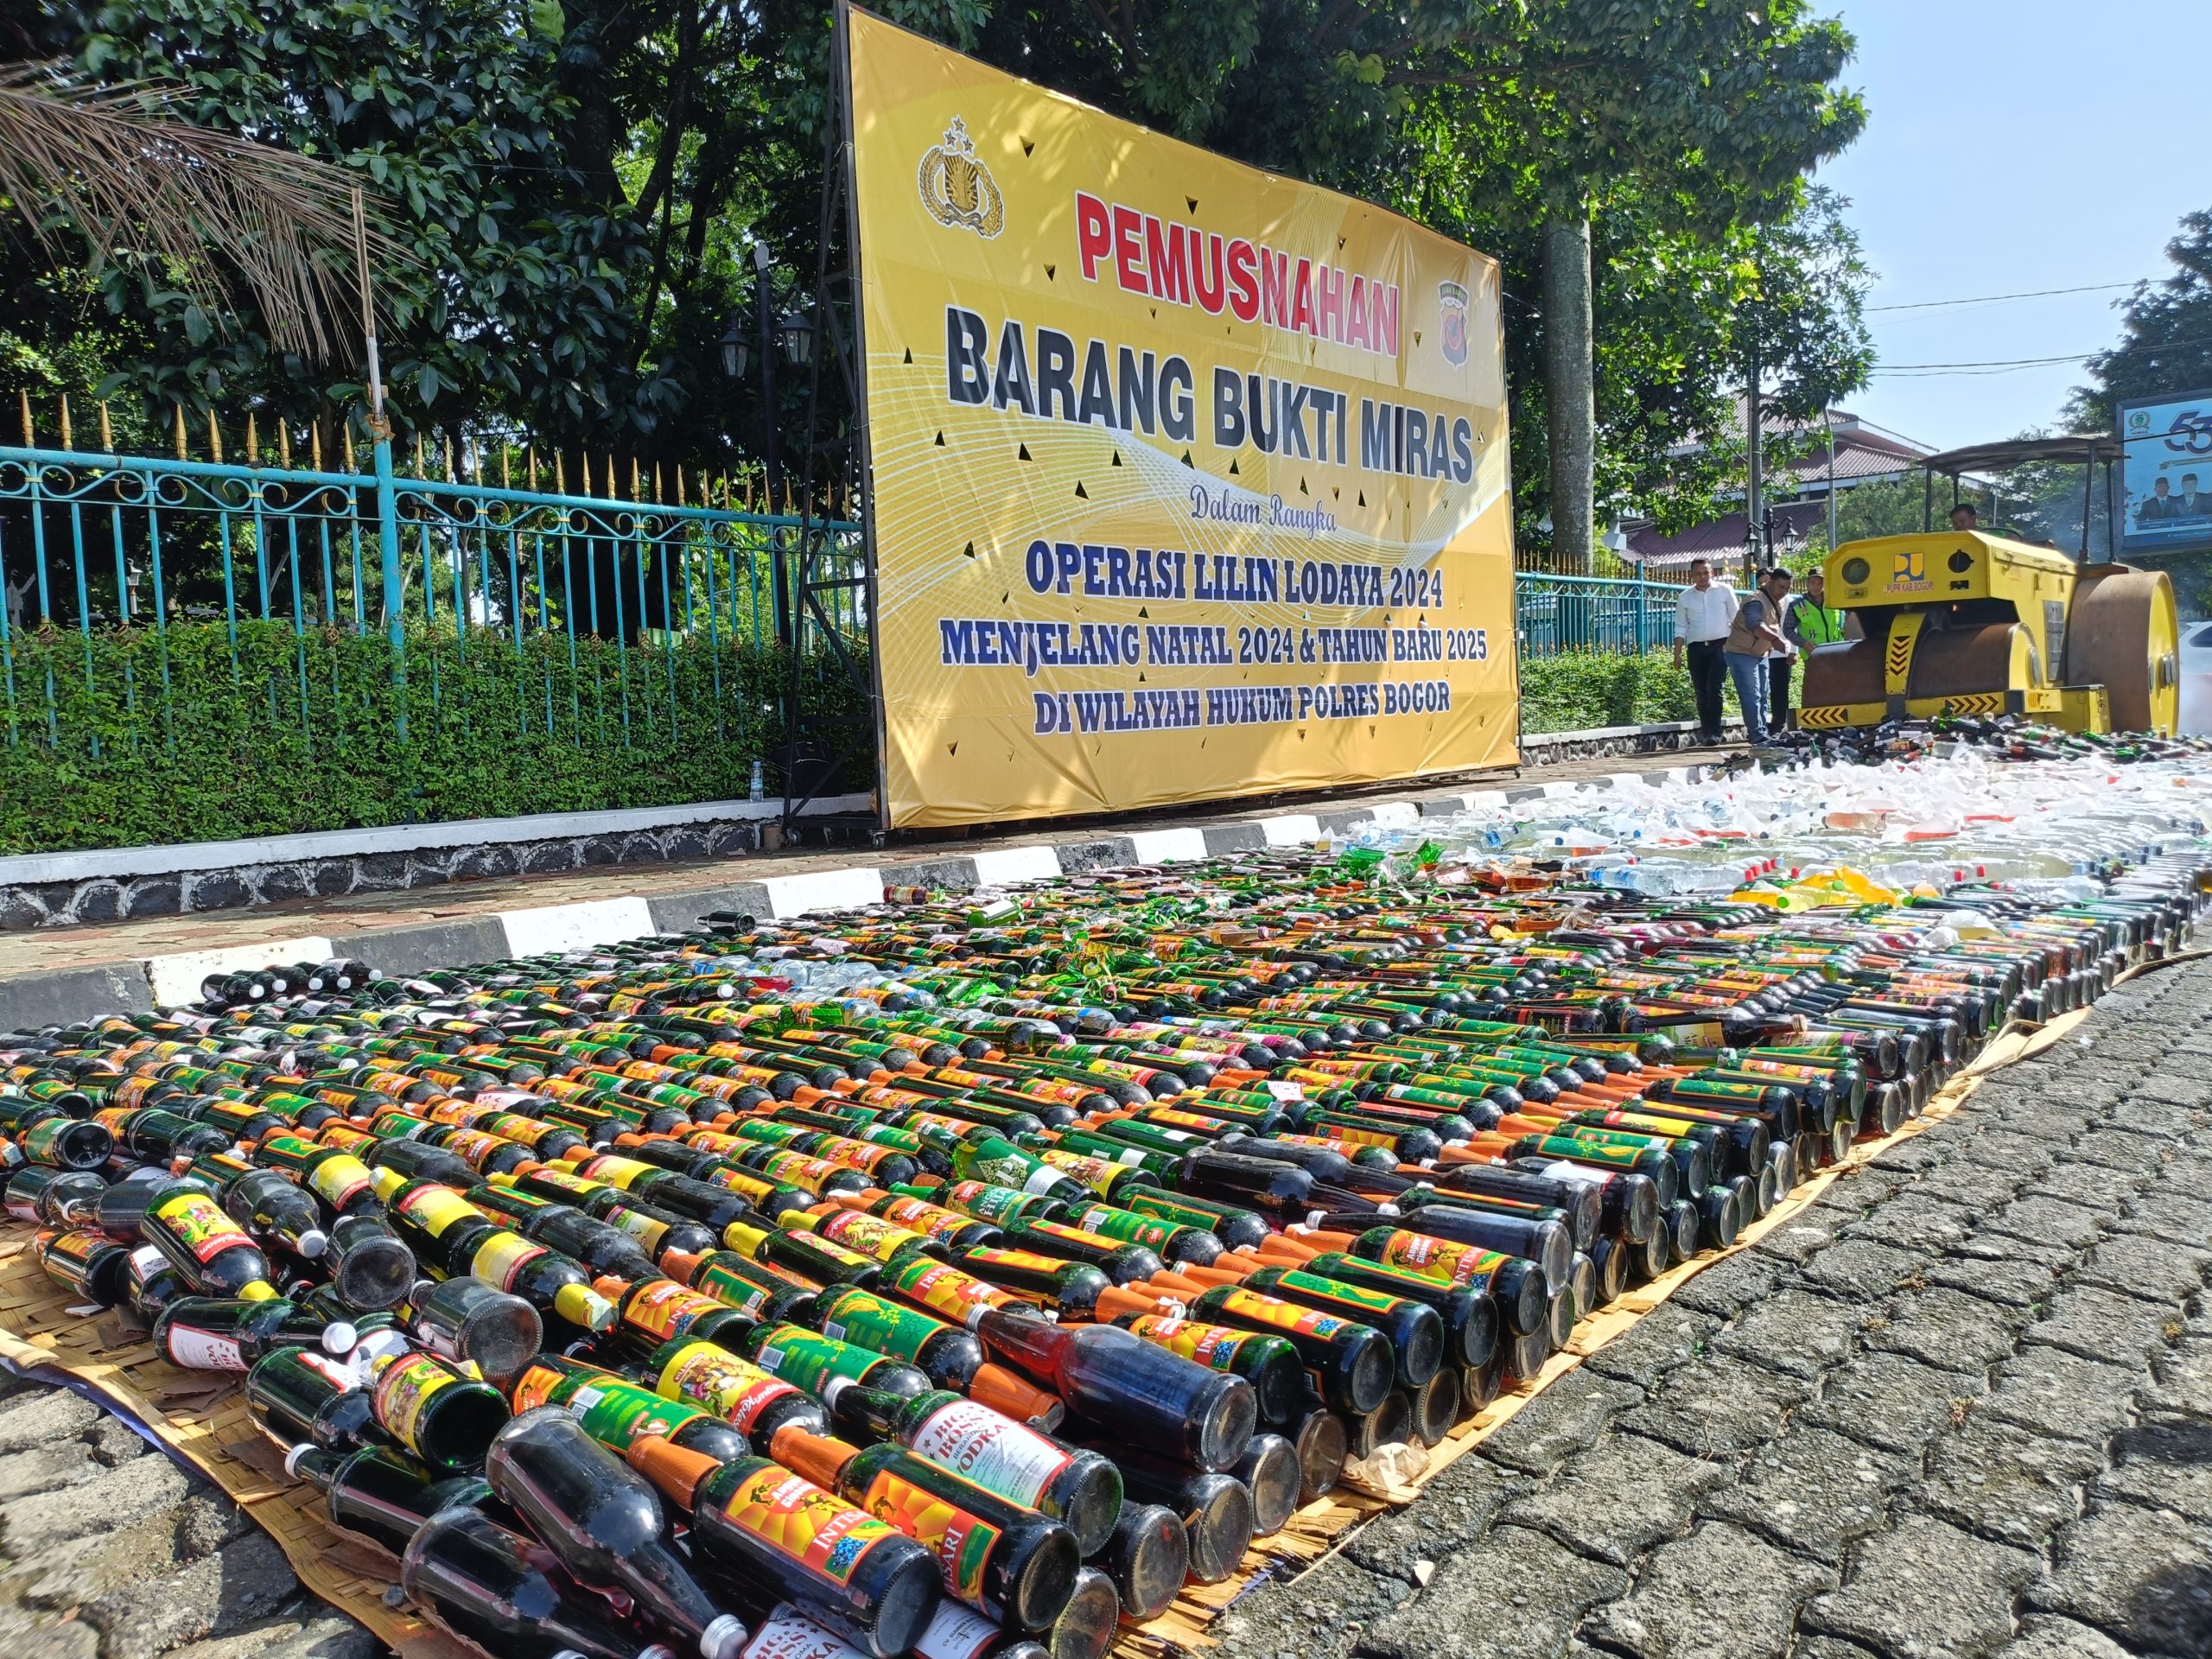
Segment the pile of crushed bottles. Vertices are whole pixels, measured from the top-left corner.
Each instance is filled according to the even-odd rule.
[[[2212,900],[2199,774],[2156,761],[2108,785],[2095,756],[2009,767],[1974,749],[1915,770],[1805,771],[1493,811],[1335,842],[963,896],[895,888],[878,907],[773,921],[725,914],[697,933],[391,979],[346,961],[213,977],[196,1007],[0,1036],[7,1207],[79,1309],[119,1308],[174,1364],[239,1374],[249,1411],[339,1529],[390,1550],[395,1579],[428,1618],[500,1655],[670,1659],[1099,1659],[1122,1624],[1158,1616],[1188,1582],[1220,1582],[1303,1504],[1402,1460],[1540,1370],[1593,1311],[1740,1230],[1859,1136],[1894,1130],[2012,1019],[2043,1020],[2094,999],[2124,969],[2183,950]]]

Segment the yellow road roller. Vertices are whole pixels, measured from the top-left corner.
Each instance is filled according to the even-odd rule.
[[[1807,657],[1799,723],[1810,733],[1873,726],[1893,718],[2018,715],[2074,731],[2174,732],[2178,715],[2178,613],[2169,576],[2120,564],[2082,563],[2060,550],[1978,531],[1934,531],[1866,539],[1838,546],[1826,560],[1827,603],[1856,616],[1864,637],[1814,649]],[[1954,454],[1982,454],[2012,445]]]

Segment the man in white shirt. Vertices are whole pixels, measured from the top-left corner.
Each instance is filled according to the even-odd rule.
[[[1702,739],[1708,747],[1722,742],[1722,700],[1726,666],[1723,650],[1738,607],[1736,596],[1727,586],[1713,583],[1711,563],[1700,557],[1691,565],[1692,586],[1683,590],[1678,601],[1674,633],[1674,664],[1679,669],[1687,659]]]

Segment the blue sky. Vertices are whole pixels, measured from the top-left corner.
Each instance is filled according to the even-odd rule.
[[[2170,271],[2163,250],[2181,213],[2212,205],[2212,180],[2189,139],[2212,102],[2212,0],[1829,0],[1859,43],[1844,80],[1864,93],[1871,110],[1866,134],[1817,176],[1853,200],[1849,215],[1878,275],[1869,307],[1889,307],[2123,282]],[[1872,311],[1869,318],[1883,365],[1997,362],[2090,351],[2117,338],[2116,289],[1986,304]],[[2082,371],[2069,363],[1992,373],[1884,373],[1844,405],[1913,439],[1943,448],[1998,438],[2053,423]]]

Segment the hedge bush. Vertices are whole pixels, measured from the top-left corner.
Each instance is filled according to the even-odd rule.
[[[287,622],[240,622],[234,646],[220,622],[81,633],[50,629],[12,634],[0,707],[0,854],[190,842],[434,820],[664,804],[744,797],[755,758],[770,760],[784,740],[789,664],[784,651],[693,637],[620,649],[613,640],[540,633],[517,644],[493,629],[416,631],[406,644],[406,741],[401,742],[391,649],[385,637],[328,628],[296,635]],[[833,664],[810,664],[809,707],[855,713],[861,704]],[[780,793],[781,778],[771,763],[766,786]]]
[[[1580,651],[1524,659],[1520,665],[1523,732],[1541,733],[1694,719],[1696,711],[1687,671],[1673,667],[1670,651],[1637,654]],[[1732,686],[1724,687],[1724,707],[1732,715],[1738,711]]]

